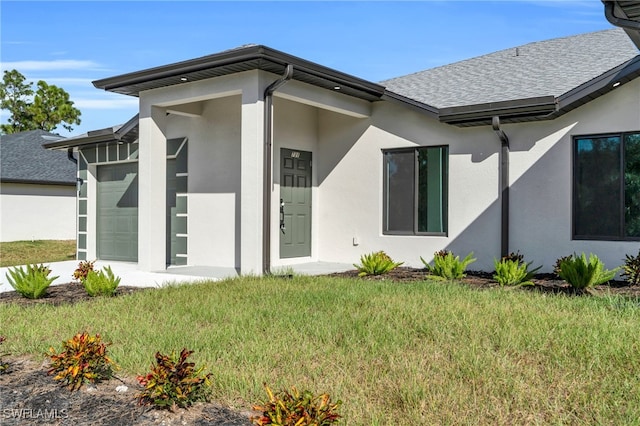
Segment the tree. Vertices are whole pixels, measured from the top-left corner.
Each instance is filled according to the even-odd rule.
[[[0,94],[2,98],[0,108],[9,111],[10,115],[7,124],[0,125],[0,132],[7,134],[40,129],[50,132],[60,125],[69,131],[73,130],[72,124],[80,124],[81,112],[73,106],[73,102],[69,100],[69,95],[65,90],[54,85],[50,85],[41,80],[37,82],[37,89],[34,93],[32,87],[33,83],[25,83],[26,78],[16,70],[4,71],[3,79],[0,85]]]

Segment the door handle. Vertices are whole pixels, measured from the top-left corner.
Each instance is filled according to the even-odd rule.
[[[285,229],[284,210],[284,202],[282,198],[280,200],[280,226],[279,226],[282,233],[285,234],[286,232],[285,233],[286,227]]]

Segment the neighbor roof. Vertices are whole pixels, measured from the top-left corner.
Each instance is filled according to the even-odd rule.
[[[139,115],[137,114],[130,119],[130,120],[123,124],[101,129],[90,131],[84,134],[56,141],[46,143],[44,147],[50,149],[63,149],[75,147],[102,144],[112,142],[133,143],[138,139],[139,127]]]
[[[19,133],[4,135],[0,136],[0,181],[4,182],[19,183],[76,185],[76,165],[68,159],[67,152],[51,151],[44,148],[42,144],[56,140],[65,138],[42,130],[33,130]]]
[[[622,29],[602,31],[531,43],[408,75],[381,82],[389,90],[439,108],[455,107],[544,97],[558,97],[635,58],[640,53]]]

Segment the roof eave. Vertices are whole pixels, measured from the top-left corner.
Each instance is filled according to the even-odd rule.
[[[497,102],[442,108],[440,110],[439,117],[440,121],[449,124],[460,126],[464,126],[485,125],[491,122],[491,118],[495,116],[499,116],[503,122],[509,122],[510,118],[519,121],[525,121],[550,114],[556,111],[557,108],[555,96],[538,97]]]
[[[188,79],[189,74],[245,63],[256,62],[249,65],[252,69],[263,69],[268,64],[285,67],[288,63],[294,66],[294,79],[298,79],[302,74],[332,82],[339,86],[345,86],[363,94],[369,100],[380,98],[384,93],[384,87],[380,85],[353,76],[262,45],[244,47],[207,56],[99,80],[93,82],[95,87],[109,91],[134,96],[139,96],[140,90],[136,85],[158,81],[158,87],[163,87],[186,83],[180,79],[186,77],[188,82],[203,78]],[[231,70],[227,73],[238,72]]]
[[[563,114],[580,106],[611,91],[628,82],[640,77],[640,54],[625,63],[608,71],[594,79],[581,85],[562,95],[557,98],[558,106],[558,115]]]
[[[640,49],[640,5],[632,2],[622,2],[615,0],[601,0],[605,8],[605,18],[613,25],[624,29],[627,34],[634,44]]]

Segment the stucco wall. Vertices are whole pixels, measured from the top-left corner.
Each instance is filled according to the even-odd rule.
[[[320,260],[356,263],[362,254],[383,249],[392,257],[410,266],[422,266],[420,256],[430,260],[435,251],[446,248],[458,253],[473,251],[480,257],[475,267],[486,268],[499,252],[500,209],[498,203],[498,155],[499,143],[489,129],[478,129],[474,132],[441,124],[426,116],[390,103],[380,103],[375,105],[371,119],[355,119],[324,111],[320,111],[319,169],[318,173],[321,223]],[[392,148],[447,145],[449,149],[449,183],[448,236],[416,236],[382,235],[383,192],[383,163],[382,150]]]
[[[1,183],[0,188],[0,242],[27,240],[75,240],[76,228],[76,193],[75,186],[47,185],[20,184],[14,183]]]
[[[201,117],[193,118],[170,115],[167,120],[167,138],[187,136],[189,140],[188,217],[188,263],[194,265],[206,265],[230,267],[239,267],[240,197],[240,119],[241,97],[238,95],[209,100],[204,103]]]
[[[532,124],[506,125],[504,129],[510,138],[512,150],[511,159],[511,247],[513,251],[519,250],[537,265],[544,264],[544,271],[551,271],[556,260],[560,256],[583,252],[597,254],[609,268],[622,265],[625,253],[636,254],[640,246],[640,242],[572,240],[572,136],[640,130],[640,80],[637,79],[555,120]]]

